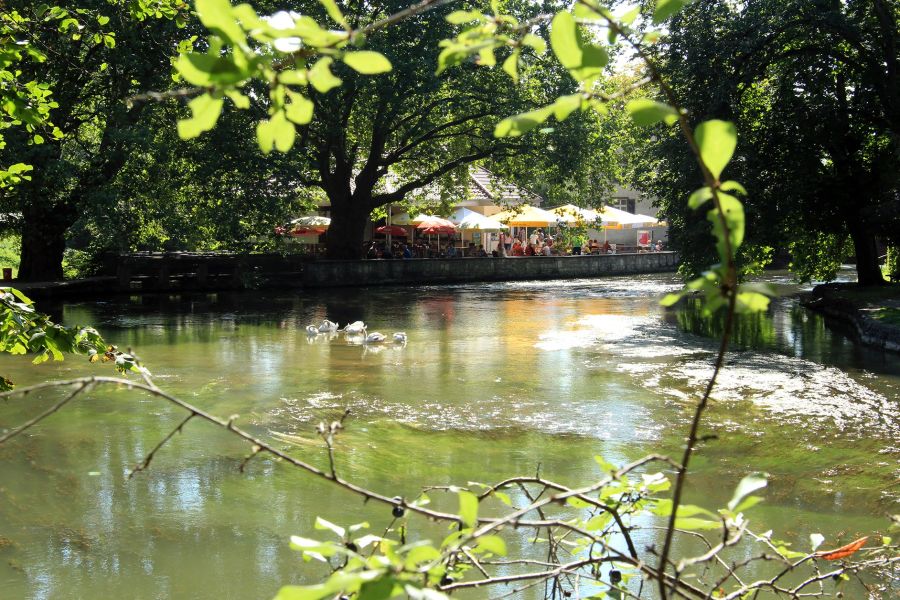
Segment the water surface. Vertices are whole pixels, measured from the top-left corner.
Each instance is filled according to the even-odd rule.
[[[679,284],[665,275],[634,278],[325,291],[299,294],[260,292],[190,296],[147,296],[53,307],[67,324],[92,323],[116,344],[134,349],[150,368],[159,386],[219,416],[237,415],[239,425],[265,438],[281,432],[302,440],[289,450],[320,467],[327,463],[313,432],[316,424],[351,410],[347,429],[338,437],[338,469],[346,477],[389,495],[415,496],[423,485],[465,484],[536,472],[566,484],[582,483],[599,475],[594,455],[619,463],[656,451],[676,453],[716,351],[715,328],[689,308],[665,313],[656,299]],[[236,468],[249,449],[204,423],[192,422],[154,460],[150,469],[129,481],[125,475],[185,415],[158,401],[120,389],[98,389],[0,450],[0,598],[269,598],[284,583],[302,583],[320,574],[287,548],[290,534],[309,534],[316,515],[344,523],[368,520],[376,533],[390,521],[390,513],[271,461],[257,458],[242,475]],[[742,320],[708,416],[707,431],[720,436],[698,452],[688,500],[712,508],[722,506],[743,474],[761,470],[772,474],[765,502],[750,516],[805,549],[809,533],[822,532],[834,546],[863,534],[886,533],[888,515],[898,511],[900,364],[897,357],[861,348],[786,297],[775,301],[769,314]],[[365,347],[338,336],[307,338],[303,327],[327,317],[342,324],[358,319],[383,332],[407,331],[408,344]],[[0,356],[1,371],[20,384],[109,371],[79,359],[33,367],[21,358]],[[18,424],[52,403],[58,394],[47,393],[16,399],[0,407],[0,429]],[[436,495],[437,506],[453,509],[454,501]],[[659,543],[654,533],[643,533],[638,543]],[[513,545],[528,546],[524,536]]]

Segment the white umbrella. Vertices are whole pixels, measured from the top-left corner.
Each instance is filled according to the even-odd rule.
[[[458,230],[467,230],[498,231],[505,229],[509,227],[496,220],[471,210],[464,208],[460,208],[452,214],[449,220],[457,225]]]
[[[309,215],[295,219],[290,222],[293,225],[300,227],[330,227],[331,219],[327,217],[315,215]]]
[[[613,207],[605,206],[600,212],[604,224],[618,225],[624,228],[638,228],[652,226],[658,223],[658,219],[647,215],[636,215]]]

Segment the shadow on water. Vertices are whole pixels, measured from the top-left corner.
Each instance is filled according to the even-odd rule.
[[[843,324],[827,319],[822,315],[800,306],[795,298],[775,298],[767,312],[736,316],[731,340],[732,348],[748,349],[807,359],[816,363],[840,366],[895,376],[900,375],[900,362],[895,354],[867,347],[859,343],[851,329]],[[674,308],[665,312],[665,321],[686,332],[711,339],[720,339],[724,329],[724,317],[721,313],[710,317],[702,314],[702,301],[698,298],[687,298]]]
[[[239,414],[242,428],[271,439],[275,431],[305,440],[289,450],[321,467],[326,463],[313,432],[316,424],[352,409],[351,420],[339,439],[339,469],[348,478],[388,494],[415,495],[421,485],[493,481],[540,468],[547,477],[573,484],[596,475],[595,454],[620,464],[651,451],[677,452],[698,391],[710,372],[721,322],[700,318],[696,305],[663,312],[656,299],[680,285],[667,275],[644,277],[283,293],[271,292],[129,296],[104,302],[66,303],[59,308],[66,324],[93,324],[121,347],[132,347],[147,362],[160,386],[220,416]],[[0,450],[0,597],[44,599],[62,597],[271,597],[282,583],[300,583],[323,574],[288,550],[288,535],[319,535],[311,528],[316,514],[343,524],[369,519],[377,533],[391,517],[339,491],[265,460],[254,461],[244,476],[235,469],[248,449],[216,431],[194,421],[161,452],[148,472],[129,482],[123,475],[180,420],[176,410],[122,390],[106,387]],[[733,348],[706,423],[721,439],[704,445],[697,457],[687,500],[713,508],[726,502],[734,484],[748,471],[765,470],[773,476],[756,517],[802,546],[814,531],[835,537],[879,531],[896,506],[899,375],[883,356],[859,349],[788,298],[776,300],[768,314],[739,320]],[[408,331],[409,344],[364,347],[339,335],[307,338],[303,327],[327,318],[342,324],[361,319],[380,332]],[[32,367],[16,357],[0,357],[0,369],[22,385],[97,372],[78,359]],[[21,422],[55,401],[45,393],[0,406],[0,429]],[[530,545],[525,533],[509,542],[524,551]],[[435,496],[436,505],[453,511],[453,500]],[[651,532],[641,544],[659,543]]]

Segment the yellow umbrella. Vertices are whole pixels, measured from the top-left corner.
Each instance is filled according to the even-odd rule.
[[[599,215],[596,211],[576,206],[572,204],[566,204],[553,209],[552,212],[560,216],[561,220],[569,224],[575,224],[582,222],[589,224],[593,224],[597,219]]]
[[[529,205],[521,205],[515,210],[502,212],[491,216],[491,218],[511,226],[520,227],[545,227],[553,225],[557,225],[559,221],[565,219],[554,213]]]

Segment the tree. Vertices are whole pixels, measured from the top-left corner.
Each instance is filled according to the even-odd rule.
[[[119,252],[173,250],[205,251],[216,250],[242,251],[268,249],[275,240],[272,234],[275,227],[313,207],[304,195],[295,166],[287,154],[262,155],[254,137],[245,135],[265,113],[261,111],[232,112],[224,115],[216,129],[202,138],[186,141],[179,139],[173,124],[185,112],[182,106],[173,103],[152,104],[145,109],[141,122],[142,139],[116,176],[104,186],[106,201],[89,204],[69,232],[69,246],[86,250],[93,258],[105,251]]]
[[[18,41],[37,52],[15,57],[16,82],[37,82],[35,88],[53,96],[49,111],[42,111],[43,120],[7,133],[7,146],[2,152],[0,165],[16,161],[31,167],[30,177],[3,191],[2,203],[5,212],[21,212],[23,217],[20,280],[61,279],[66,232],[91,202],[106,202],[105,187],[121,169],[140,141],[134,138],[146,105],[127,105],[125,99],[142,90],[163,88],[171,72],[170,56],[184,32],[178,27],[186,22],[188,6],[183,0],[167,0],[149,5],[121,0],[111,3],[100,0],[85,0],[74,7],[60,8],[20,1],[6,3],[5,14],[19,17],[4,22]],[[48,121],[52,121],[51,135],[37,133]]]
[[[898,12],[885,2],[779,2],[759,0],[740,6],[714,2],[695,2],[673,21],[664,71],[677,91],[690,99],[690,114],[710,114],[735,121],[744,140],[731,173],[748,183],[754,194],[747,200],[748,235],[755,250],[746,257],[747,262],[761,258],[766,247],[792,245],[796,273],[826,275],[818,266],[835,265],[834,257],[808,250],[826,239],[837,249],[848,236],[853,242],[861,284],[883,283],[877,260],[875,236],[893,239],[900,227],[897,169],[900,148],[896,129]],[[705,228],[677,197],[697,185],[683,176],[687,156],[671,137],[664,137],[655,149],[661,173],[646,186],[662,198],[673,228],[672,239],[684,253],[688,269],[696,269],[708,259],[710,246]]]

